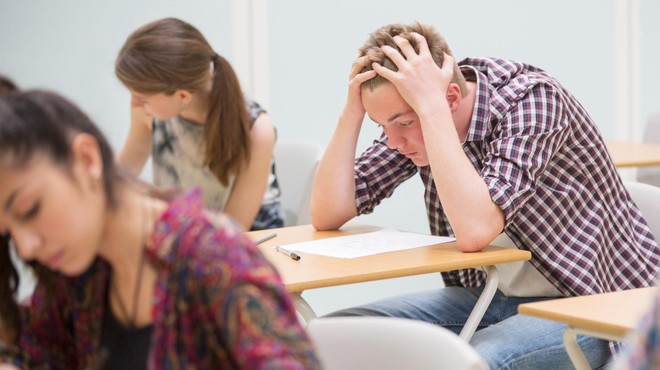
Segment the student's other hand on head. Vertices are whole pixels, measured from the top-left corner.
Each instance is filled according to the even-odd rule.
[[[366,112],[363,106],[361,95],[361,85],[366,81],[376,76],[376,72],[372,70],[361,72],[365,66],[366,61],[366,57],[360,57],[353,63],[349,77],[349,84],[348,95],[345,109],[343,114],[345,118],[361,122]]]
[[[424,101],[437,102],[439,98],[443,98],[452,79],[454,62],[453,58],[445,53],[442,68],[438,67],[431,54],[425,38],[415,32],[409,34],[415,38],[419,46],[419,52],[415,51],[409,40],[399,35],[393,38],[402,53],[387,44],[381,47],[384,53],[397,67],[398,71],[387,69],[377,63],[372,64],[375,71],[393,84],[397,89],[399,93],[414,110],[418,112]]]

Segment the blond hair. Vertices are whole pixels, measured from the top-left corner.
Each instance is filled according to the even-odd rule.
[[[436,64],[441,67],[444,61],[444,54],[453,55],[446,41],[434,27],[416,22],[411,24],[403,24],[397,23],[384,26],[371,33],[368,39],[359,50],[358,56],[366,59],[362,72],[372,70],[372,63],[377,62],[382,66],[391,70],[395,71],[399,70],[392,60],[384,54],[380,46],[387,45],[397,50],[403,55],[394,40],[394,36],[400,36],[408,40],[415,51],[419,53],[419,43],[412,33],[417,33],[426,39],[432,57]],[[454,70],[452,82],[456,83],[459,87],[463,96],[467,93],[466,81],[459,69],[458,65],[454,61]],[[362,87],[372,90],[376,87],[388,81],[383,77],[377,74],[377,76],[363,83]]]

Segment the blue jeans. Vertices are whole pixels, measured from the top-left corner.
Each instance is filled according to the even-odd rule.
[[[529,297],[523,298],[507,297],[498,290],[472,338],[470,343],[487,362],[491,369],[574,369],[564,346],[563,335],[566,325],[552,321],[517,314],[518,304],[549,299],[545,297]],[[386,299],[362,306],[337,311],[325,316],[385,316],[415,319],[443,326],[458,334],[461,330],[481,293],[482,288],[445,287],[441,289],[405,295]],[[593,369],[602,368],[610,358],[609,342],[586,336],[578,336],[577,341]]]

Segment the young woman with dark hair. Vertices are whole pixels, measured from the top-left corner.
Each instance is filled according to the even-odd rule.
[[[68,369],[314,369],[320,367],[312,344],[299,323],[289,295],[275,270],[233,220],[225,215],[205,210],[199,191],[194,189],[178,194],[167,194],[122,172],[106,139],[85,114],[64,98],[50,92],[32,91],[0,95],[0,369],[31,368]],[[38,282],[30,301],[20,305],[15,300],[19,277],[10,257],[11,248],[34,268]]]

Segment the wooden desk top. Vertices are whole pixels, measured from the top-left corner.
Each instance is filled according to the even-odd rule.
[[[480,252],[464,253],[457,248],[455,242],[380,254],[357,258],[347,259],[302,253],[298,262],[274,250],[273,246],[326,238],[376,231],[381,228],[363,225],[346,225],[337,231],[317,231],[310,225],[304,225],[277,229],[248,232],[254,241],[276,231],[277,236],[259,245],[260,249],[279,271],[288,290],[292,292],[300,292],[310,289],[408,276],[528,260],[532,257],[530,252],[514,249],[489,246]]]
[[[654,296],[657,292],[658,287],[649,287],[585,296],[565,298],[522,304],[518,308],[519,313],[560,322],[566,323],[576,328],[602,332],[622,337],[637,325],[643,314],[649,308]]]
[[[612,141],[607,141],[606,145],[616,167],[621,168],[629,167],[652,166],[660,166],[660,145],[628,142]]]

